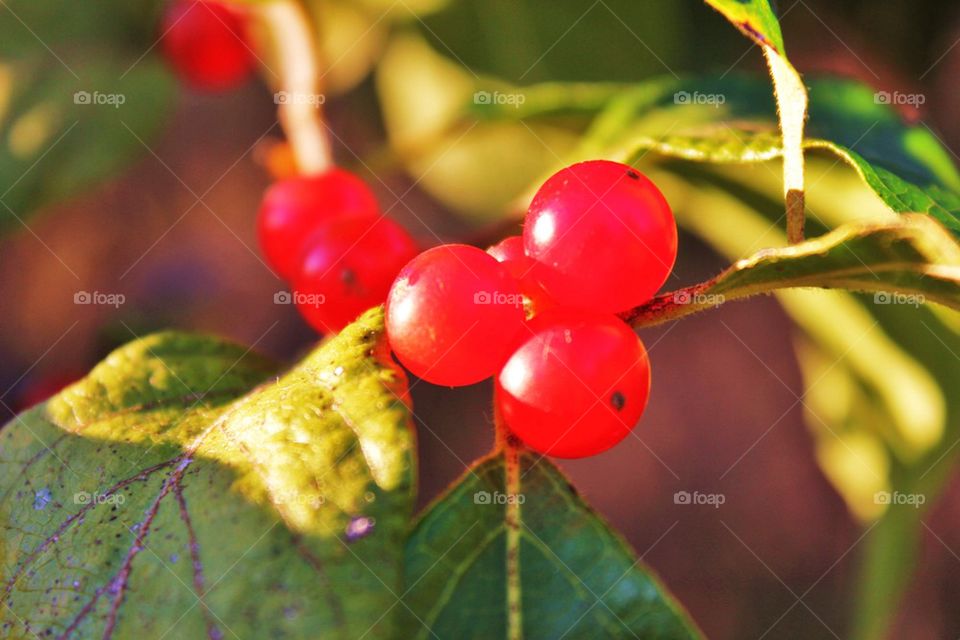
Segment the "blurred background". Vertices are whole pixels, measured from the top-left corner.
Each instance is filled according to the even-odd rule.
[[[260,196],[284,160],[267,58],[262,78],[228,94],[206,95],[178,86],[155,53],[161,2],[36,3],[7,0],[0,9],[0,380],[2,420],[84,373],[116,346],[155,330],[170,328],[223,335],[290,362],[319,339],[290,305],[273,303],[283,284],[262,264],[253,225]],[[814,355],[793,314],[773,297],[738,303],[641,333],[652,357],[654,376],[651,404],[634,437],[595,459],[560,463],[590,503],[629,539],[711,638],[845,638],[859,583],[856,567],[877,514],[856,507],[858,489],[836,468],[817,422],[846,427],[853,412],[831,413],[850,380],[830,377],[808,390]],[[455,92],[481,78],[520,86],[551,81],[636,82],[656,76],[693,73],[765,73],[761,53],[717,14],[698,1],[440,0],[316,0],[313,5],[328,65],[326,110],[339,163],[368,179],[386,209],[426,246],[453,240],[489,244],[520,227],[506,218],[515,199],[568,153],[589,121],[575,113],[548,121],[450,124]],[[857,78],[880,90],[922,95],[922,104],[903,107],[902,117],[932,130],[948,149],[960,150],[960,5],[946,0],[784,0],[777,3],[791,60],[805,75],[821,72]],[[921,640],[960,637],[960,555],[960,487],[948,470],[950,440],[937,470],[947,483],[919,526],[919,549],[891,637]],[[490,384],[451,390],[412,380],[421,458],[421,504],[425,504],[492,445]],[[812,160],[811,207],[844,207],[864,216],[881,207],[851,172],[827,157]],[[683,233],[673,288],[710,277],[739,255],[722,255],[697,234]],[[724,215],[724,200],[693,196],[668,165],[651,165],[681,218]],[[727,170],[726,179],[757,185],[763,215],[778,216],[778,163]],[[115,85],[129,98],[119,108],[80,106],[62,97]],[[724,494],[720,508],[674,504],[677,491]],[[882,339],[911,359],[911,345],[889,327]],[[115,304],[79,304],[77,294],[112,294]],[[929,309],[899,311],[903,324],[931,318]],[[947,389],[960,378],[942,379],[949,367],[922,362]],[[773,237],[742,239],[755,249],[777,243]],[[876,358],[876,368],[901,366],[901,360]]]

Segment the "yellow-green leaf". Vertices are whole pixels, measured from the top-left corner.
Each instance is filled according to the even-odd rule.
[[[0,432],[0,580],[3,590],[0,617],[4,637],[223,637],[356,638],[368,631],[381,638],[392,625],[392,616],[383,616],[400,594],[402,549],[413,501],[414,452],[403,376],[391,362],[383,340],[382,313],[375,309],[318,349],[290,371],[276,378],[272,365],[248,350],[210,338],[172,333],[155,334],[116,350],[84,379],[48,402],[16,418]]]

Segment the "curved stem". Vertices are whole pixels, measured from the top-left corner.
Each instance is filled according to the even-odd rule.
[[[260,11],[272,42],[274,58],[279,67],[280,90],[277,94],[278,116],[288,138],[301,173],[320,173],[332,166],[331,146],[321,107],[323,101],[320,58],[311,19],[303,5],[297,0],[276,0],[263,5]]]

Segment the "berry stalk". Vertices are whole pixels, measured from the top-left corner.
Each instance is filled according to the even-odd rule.
[[[508,498],[505,507],[505,539],[507,629],[506,636],[508,640],[523,640],[522,610],[522,596],[520,566],[521,504],[517,498],[521,488],[520,453],[521,444],[504,423],[498,409],[495,410],[496,448],[502,452],[505,460],[505,491]],[[496,396],[494,406],[499,407]],[[501,391],[495,389],[495,396]]]
[[[319,51],[307,9],[297,0],[279,0],[262,5],[259,11],[271,41],[280,79],[280,96],[286,99],[278,100],[278,116],[293,150],[301,174],[322,173],[332,166],[331,146],[321,107],[322,76]]]

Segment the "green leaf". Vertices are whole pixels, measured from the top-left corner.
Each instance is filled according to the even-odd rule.
[[[407,548],[407,593],[404,600],[413,614],[410,638],[481,638],[489,640],[507,637],[507,540],[511,526],[505,501],[521,502],[514,531],[519,533],[518,557],[522,631],[525,640],[639,637],[647,639],[684,639],[701,637],[684,612],[621,538],[611,530],[579,497],[571,485],[549,461],[526,454],[520,455],[520,485],[517,493],[507,493],[505,459],[501,453],[476,464],[426,513],[411,536]]]
[[[91,5],[60,0],[37,3],[11,0],[0,9],[9,18],[0,47],[0,158],[0,230],[17,225],[37,209],[70,196],[128,166],[132,159],[147,152],[145,147],[156,134],[173,100],[175,83],[155,55],[157,0],[109,0]]]
[[[780,55],[784,55],[784,47],[782,35],[778,20],[772,9],[768,0],[705,0],[706,3],[714,8],[722,14],[746,36],[761,46],[770,47]]]
[[[703,78],[678,81],[669,77],[644,84],[612,102],[596,121],[578,156],[601,156],[633,160],[649,151],[669,156],[714,163],[759,162],[782,156],[782,147],[777,131],[776,111],[759,80],[729,76],[725,79]],[[856,82],[833,79],[809,80],[812,101],[804,149],[829,151],[848,163],[889,207],[898,213],[921,212],[935,217],[956,233],[960,233],[960,173],[933,132],[922,126],[906,126],[882,95]]]
[[[664,322],[730,301],[785,288],[816,287],[878,292],[874,299],[880,304],[911,303],[916,307],[930,300],[960,311],[960,246],[952,235],[931,218],[918,214],[906,214],[889,223],[849,223],[815,239],[787,247],[762,250],[750,257],[742,259],[713,279],[683,291],[658,296],[629,316],[642,324],[646,320]]]
[[[388,611],[400,590],[403,546],[413,502],[414,453],[403,376],[392,363],[383,339],[382,311],[373,310],[315,351],[291,371],[275,378],[273,366],[243,348],[209,338],[173,333],[152,335],[116,350],[83,380],[5,427],[0,440],[0,582],[4,589],[0,614],[4,636],[149,637],[309,637],[356,638],[368,631],[381,638],[393,623]]]

